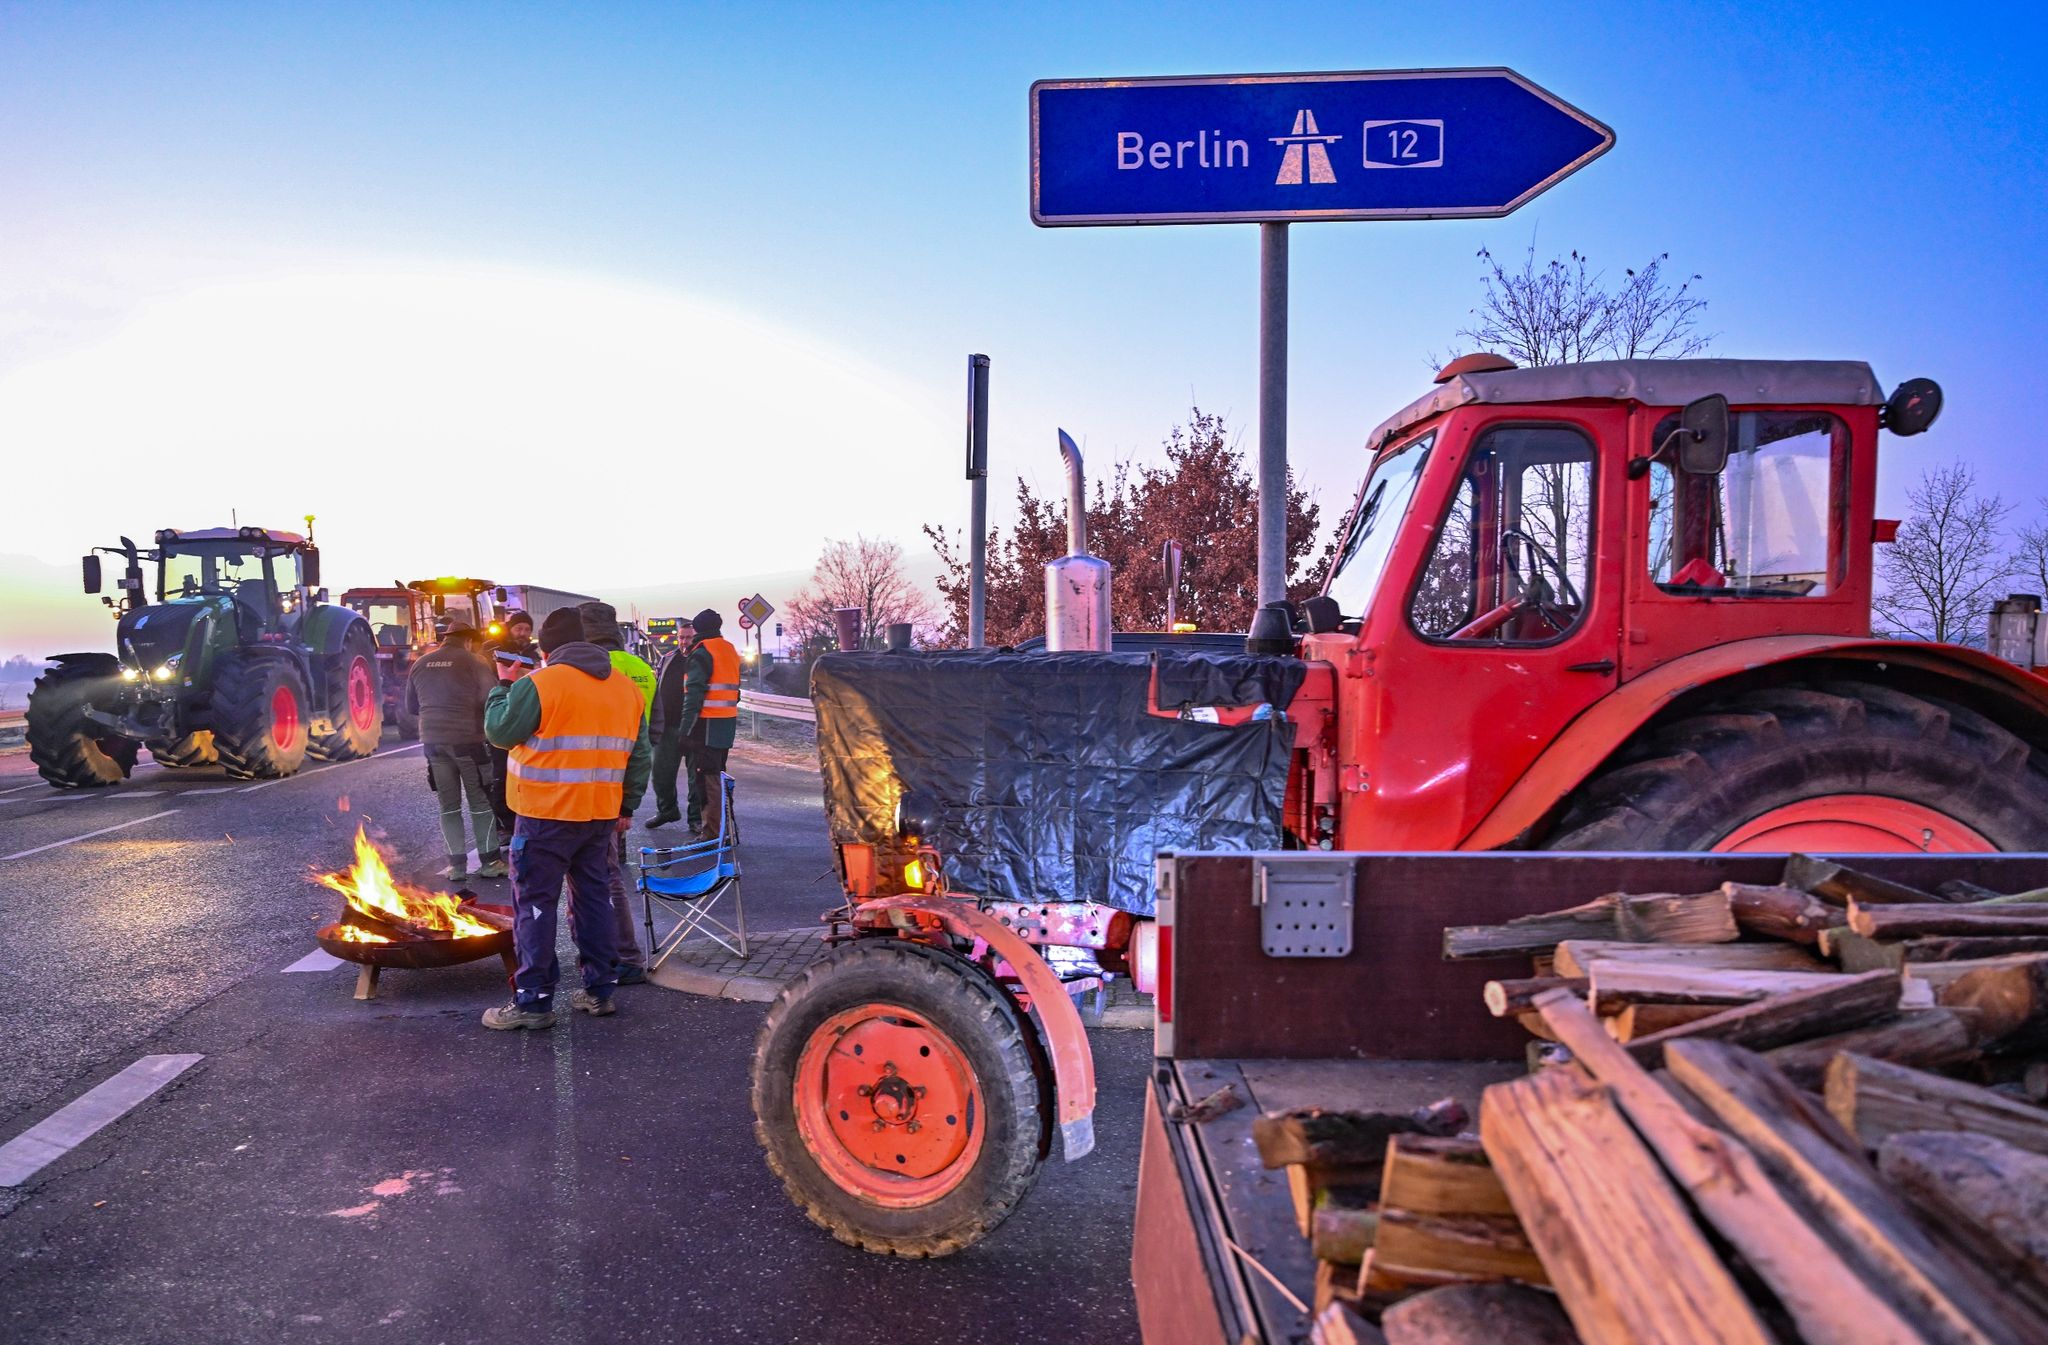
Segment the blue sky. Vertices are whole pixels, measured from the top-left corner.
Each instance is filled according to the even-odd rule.
[[[292,326],[323,324],[341,345],[378,344],[374,318],[341,340],[301,287],[303,276],[498,285],[545,332],[522,345],[560,372],[572,403],[579,359],[612,366],[601,332],[560,330],[602,310],[535,308],[528,284],[628,294],[682,305],[649,326],[731,323],[762,338],[758,439],[716,388],[692,388],[659,406],[668,427],[645,439],[617,423],[571,451],[616,482],[617,516],[553,518],[541,583],[637,583],[803,566],[826,531],[902,538],[919,552],[917,525],[964,518],[957,417],[965,354],[994,357],[995,477],[1058,480],[1053,428],[1065,424],[1097,460],[1150,454],[1191,402],[1226,411],[1249,442],[1256,403],[1256,230],[1250,226],[1039,230],[1029,223],[1026,90],[1034,78],[1507,64],[1609,124],[1618,148],[1515,215],[1496,221],[1302,225],[1293,231],[1293,460],[1333,513],[1342,512],[1368,428],[1421,389],[1477,295],[1479,248],[1581,250],[1611,271],[1667,251],[1681,273],[1700,272],[1716,354],[1867,359],[1886,384],[1927,374],[1944,383],[1947,410],[1930,435],[1887,443],[1886,505],[1924,463],[1962,456],[2020,501],[2048,493],[2034,448],[2039,316],[2048,311],[2048,102],[2039,85],[2042,25],[2027,8],[1993,5],[0,5],[0,434],[10,389],[43,389],[4,447],[30,480],[57,490],[80,464],[148,476],[168,446],[245,443],[276,454],[268,482],[218,476],[110,506],[75,493],[10,547],[52,560],[73,556],[113,525],[145,529],[203,511],[225,490],[268,517],[317,509],[354,531],[366,563],[456,549],[526,563],[488,518],[449,508],[534,494],[562,469],[559,454],[407,437],[418,403],[386,408],[375,372]],[[298,397],[256,424],[207,421],[208,402],[123,387],[167,348],[219,371],[218,402],[248,356],[246,331],[209,363],[206,342],[254,318],[340,420]],[[337,423],[418,488],[383,492],[375,509],[351,509],[347,481],[310,492],[290,464]],[[57,389],[152,410],[105,422],[103,440],[47,448]],[[821,395],[845,396],[844,435],[768,413]],[[271,285],[268,309],[202,303],[211,289]],[[431,327],[439,348],[473,346],[460,317]],[[476,368],[448,374],[466,398],[490,395]],[[679,535],[677,515],[745,520]]]

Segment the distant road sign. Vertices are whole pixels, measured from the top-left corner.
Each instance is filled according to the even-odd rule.
[[[743,619],[743,624],[750,627],[762,625],[775,611],[774,606],[758,593],[743,601],[740,608]]]
[[[738,625],[744,630],[753,628],[754,623],[749,616],[743,613],[739,616]]]
[[[1042,226],[1504,216],[1613,146],[1612,130],[1508,69],[1485,69],[1035,82],[1031,89],[1032,219]]]

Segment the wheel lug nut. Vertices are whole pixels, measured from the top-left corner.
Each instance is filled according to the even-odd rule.
[[[907,1130],[911,1133],[916,1133],[921,1129],[921,1125],[918,1121],[912,1120],[907,1123]]]
[[[873,1096],[875,1090],[872,1086],[863,1084],[857,1087],[857,1092],[858,1096],[865,1098]]]
[[[871,1128],[873,1132],[879,1133],[885,1130],[885,1124],[882,1120],[877,1120],[872,1123]]]

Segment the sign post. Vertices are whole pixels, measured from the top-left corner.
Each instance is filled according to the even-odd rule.
[[[1031,86],[1031,219],[1043,227],[1254,222],[1261,224],[1258,600],[1261,605],[1286,597],[1287,226],[1291,221],[1472,218],[1505,216],[1613,147],[1613,131],[1509,69],[1445,70],[1040,81]]]
[[[984,647],[986,564],[986,519],[989,357],[984,354],[970,354],[968,372],[967,441],[966,472],[971,492],[969,539],[970,573],[968,625],[968,647]]]

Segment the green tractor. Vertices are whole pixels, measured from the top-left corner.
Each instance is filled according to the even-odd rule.
[[[119,599],[101,598],[117,615],[117,653],[62,653],[35,685],[27,706],[27,735],[33,761],[45,780],[62,787],[105,787],[128,777],[143,746],[167,767],[220,765],[236,778],[280,778],[296,773],[308,757],[337,762],[367,756],[378,747],[382,729],[375,637],[361,614],[321,600],[318,550],[309,539],[276,530],[244,527],[156,532],[152,551],[124,537],[119,548],[98,548],[83,561],[84,589],[92,595],[102,591],[100,551],[125,559]],[[152,596],[144,565],[156,567]]]

